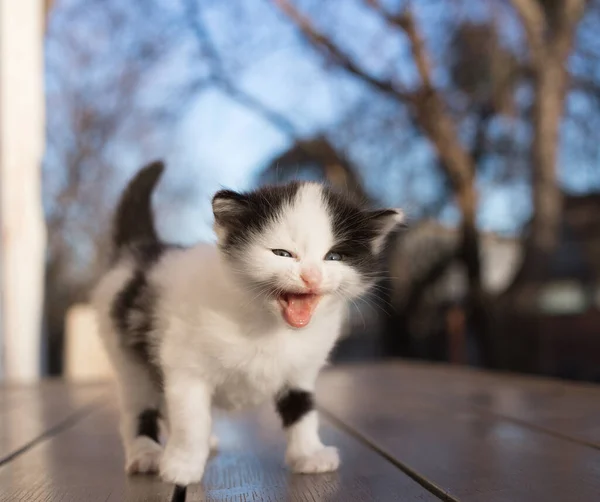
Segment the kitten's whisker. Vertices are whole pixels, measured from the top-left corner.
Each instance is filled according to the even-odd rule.
[[[380,310],[384,313],[389,316],[393,314],[393,312],[390,312],[383,307],[383,306],[378,304],[378,303],[372,301],[365,297],[359,299],[359,301],[362,301],[368,305],[376,310]],[[394,309],[392,305],[393,310],[395,310],[395,307]]]

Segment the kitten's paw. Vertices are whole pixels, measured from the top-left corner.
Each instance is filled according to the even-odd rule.
[[[210,438],[209,439],[209,448],[211,451],[215,451],[217,450],[219,445],[219,441],[218,437],[214,434],[211,434]]]
[[[293,472],[306,474],[313,473],[318,473],[331,472],[338,469],[340,462],[338,451],[335,447],[324,447],[309,455],[302,456],[288,457],[286,460],[288,465]]]
[[[160,474],[162,479],[166,482],[186,486],[190,484],[200,482],[202,478],[208,455],[208,449],[199,453],[191,454],[187,451],[182,449],[169,449],[168,446],[163,455],[160,465]]]
[[[146,474],[158,472],[163,449],[161,445],[147,437],[142,436],[136,438],[127,456],[126,469],[127,474],[131,475],[136,474]]]

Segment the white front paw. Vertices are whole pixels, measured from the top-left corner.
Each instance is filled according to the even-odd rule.
[[[141,474],[154,473],[158,472],[160,460],[162,455],[163,449],[161,445],[149,438],[144,436],[140,436],[135,439],[128,451],[126,465],[126,472],[131,475],[136,474]]]
[[[170,448],[167,446],[162,458],[160,466],[160,475],[165,482],[186,486],[190,484],[200,482],[202,478],[208,455],[208,449],[190,454],[186,449]]]
[[[302,473],[306,474],[311,473],[322,473],[335,471],[339,467],[340,461],[338,451],[335,447],[324,447],[311,454],[307,455],[288,455],[286,461],[291,470],[296,473]]]

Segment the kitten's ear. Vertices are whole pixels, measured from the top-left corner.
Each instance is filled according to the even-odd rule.
[[[399,209],[383,209],[383,210],[368,211],[368,217],[376,229],[376,236],[372,243],[372,248],[375,253],[379,253],[382,249],[390,232],[400,225],[404,223],[405,219],[403,211]]]
[[[247,209],[248,205],[248,200],[246,196],[237,192],[230,190],[220,190],[214,196],[212,200],[212,207],[215,220],[215,230],[219,239],[224,238],[227,233],[239,223],[239,219]]]

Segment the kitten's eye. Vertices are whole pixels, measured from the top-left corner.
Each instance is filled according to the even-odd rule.
[[[341,254],[336,252],[328,252],[325,257],[324,259],[327,261],[341,261],[343,258]]]
[[[292,258],[292,254],[289,252],[285,250],[281,249],[273,249],[272,252],[277,256],[289,258]]]

